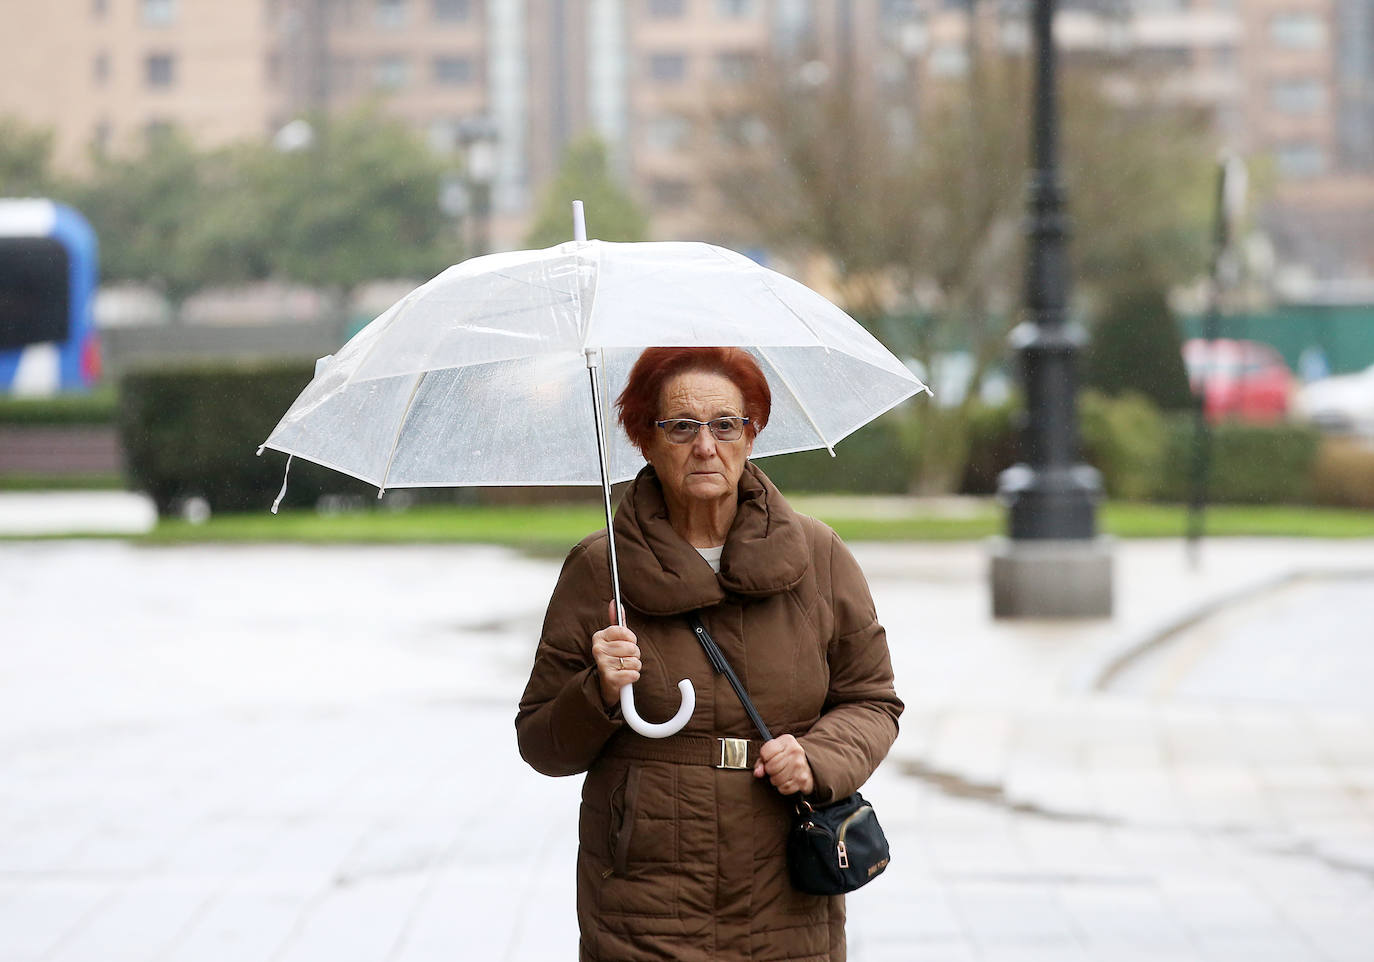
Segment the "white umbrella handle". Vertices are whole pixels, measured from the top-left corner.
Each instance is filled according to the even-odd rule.
[[[677,713],[668,721],[660,723],[651,723],[640,717],[635,707],[633,685],[627,683],[620,691],[620,702],[622,714],[631,728],[643,736],[653,738],[666,738],[676,733],[686,725],[694,711],[695,705],[695,695],[691,682],[687,679],[681,679],[678,686],[682,701]]]
[[[602,486],[608,538],[608,555],[617,624],[624,624],[625,620],[619,582],[609,484],[598,353],[589,349],[585,354],[591,385]],[[620,701],[624,718],[633,730],[646,737],[665,738],[675,734],[687,724],[695,708],[695,695],[690,680],[684,679],[677,684],[683,701],[674,717],[664,723],[650,723],[641,718],[635,708],[632,684],[627,684],[620,690]]]

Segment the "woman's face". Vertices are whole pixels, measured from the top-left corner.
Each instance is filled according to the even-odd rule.
[[[674,502],[709,501],[735,497],[738,482],[753,446],[752,435],[747,431],[736,441],[718,442],[708,427],[700,427],[692,441],[680,444],[669,442],[662,429],[656,428],[646,456],[655,469],[671,506]],[[687,418],[703,421],[729,416],[746,416],[741,392],[729,378],[719,374],[701,371],[686,371],[666,381],[660,395],[658,419]]]

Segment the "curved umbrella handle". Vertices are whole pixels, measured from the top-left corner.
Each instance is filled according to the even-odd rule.
[[[690,681],[683,678],[678,684],[682,702],[676,714],[670,720],[660,723],[651,723],[642,719],[636,711],[632,684],[625,684],[620,691],[620,701],[622,713],[631,728],[643,736],[653,738],[666,738],[678,732],[687,724],[695,708],[695,693]]]

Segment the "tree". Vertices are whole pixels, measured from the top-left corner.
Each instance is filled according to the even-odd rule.
[[[102,271],[108,279],[153,283],[177,305],[199,288],[268,279],[288,280],[340,290],[377,277],[428,277],[460,258],[437,202],[442,164],[409,129],[367,107],[336,120],[316,119],[312,143],[297,151],[281,152],[264,143],[240,144],[208,151],[198,150],[176,129],[150,139],[141,155],[98,160],[91,178],[72,189],[76,205],[86,213],[102,242]]]
[[[52,130],[33,127],[14,117],[0,117],[0,197],[31,197],[48,195],[56,184],[51,170],[54,136]]]
[[[101,242],[101,273],[106,280],[142,282],[157,286],[176,304],[205,283],[221,279],[205,277],[204,258],[187,243],[188,232],[197,226],[211,196],[203,190],[207,157],[197,152],[181,131],[169,130],[151,138],[140,156],[97,159],[92,176],[73,187],[73,201],[89,220]]]
[[[586,136],[571,143],[566,150],[558,173],[542,193],[535,222],[526,239],[526,246],[532,248],[550,247],[572,239],[572,200],[584,201],[589,237],[608,241],[635,242],[644,240],[647,233],[647,217],[617,182],[610,171],[605,144],[596,136]]]
[[[872,326],[896,351],[929,363],[940,353],[959,347],[972,355],[972,376],[963,400],[949,407],[926,404],[908,423],[910,442],[919,449],[917,489],[949,489],[957,480],[966,454],[968,417],[985,375],[1007,352],[1007,334],[1018,318],[1023,270],[1029,62],[1016,57],[974,54],[964,80],[926,89],[919,103],[912,90],[890,98],[865,93],[842,71],[828,78],[778,62],[749,93],[717,104],[713,119],[726,130],[744,128],[741,116],[763,131],[709,156],[723,201],[720,217],[732,219],[735,231],[788,255],[826,254],[844,307]],[[1194,117],[1142,105],[1127,111],[1106,99],[1095,76],[1070,71],[1062,86],[1063,145],[1080,316],[1135,274],[1148,273],[1166,283],[1194,272],[1202,262],[1211,158],[1208,135]],[[919,319],[900,327],[882,319],[900,315]]]
[[[376,106],[365,106],[337,119],[312,118],[312,143],[299,150],[280,152],[261,146],[249,160],[249,179],[261,199],[263,224],[273,275],[309,284],[345,288],[378,277],[429,277],[462,257],[438,202],[444,164],[414,133],[397,120],[384,116]]]
[[[1163,410],[1189,410],[1194,403],[1181,353],[1181,337],[1162,285],[1145,276],[1137,284],[1124,286],[1113,291],[1093,329],[1090,344],[1084,356],[1084,385],[1114,396],[1129,393],[1141,394]]]

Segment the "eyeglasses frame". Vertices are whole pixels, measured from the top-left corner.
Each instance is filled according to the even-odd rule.
[[[674,444],[687,444],[695,441],[702,427],[707,427],[710,431],[714,440],[719,443],[735,443],[744,437],[744,428],[749,424],[751,419],[745,416],[724,416],[706,421],[702,421],[692,418],[678,417],[654,421],[655,426],[664,432],[665,439]],[[674,441],[669,437],[666,425],[677,422],[689,422],[697,426],[691,437],[680,441]],[[740,436],[727,440],[720,438],[712,425],[720,421],[736,421],[740,421]]]

